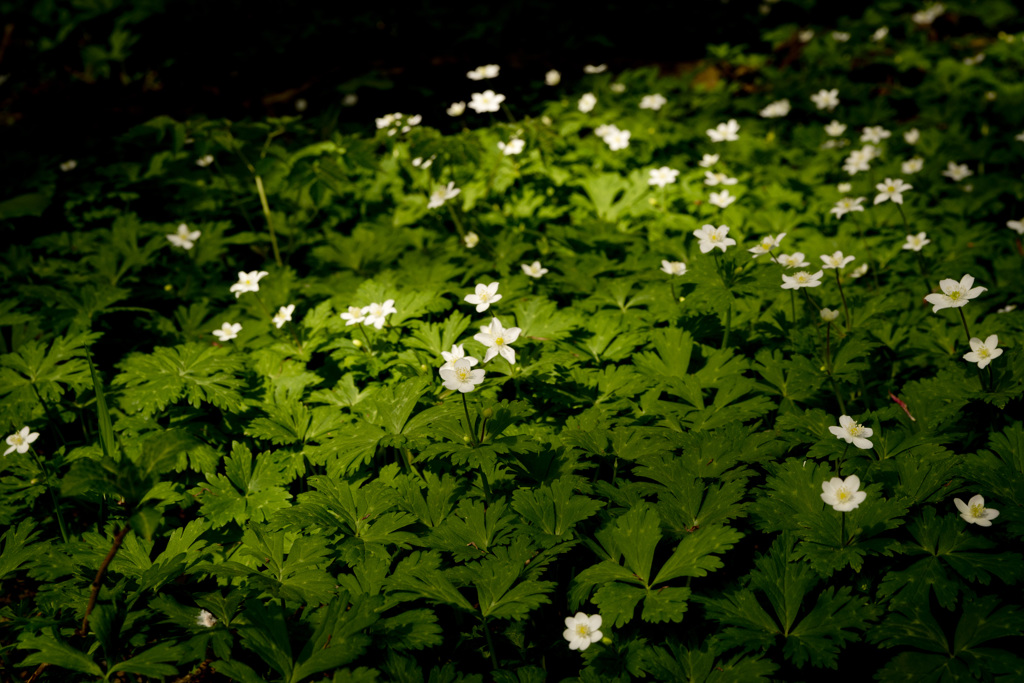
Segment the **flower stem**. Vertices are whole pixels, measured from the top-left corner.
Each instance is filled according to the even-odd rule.
[[[848,334],[851,330],[851,320],[845,295],[841,283],[839,275],[839,268],[834,269],[834,270],[843,305],[845,315],[846,327]]]
[[[826,370],[831,377],[832,373],[831,359],[830,346],[830,339],[831,321],[827,321],[826,340]]]
[[[256,185],[260,200],[261,205],[267,224],[268,228],[276,264],[280,267],[283,265],[279,250],[273,225],[272,217],[261,175],[256,175],[255,178]]]
[[[461,239],[465,240],[466,233],[462,223],[451,204],[446,201],[445,204],[459,234]]]
[[[56,517],[64,544],[68,543],[68,537],[66,525],[62,514],[60,505],[52,486],[51,486],[49,473],[45,463],[38,455],[35,451],[35,449],[30,447],[30,452],[34,461],[43,473],[45,483],[53,504]]]
[[[839,548],[842,549],[845,544],[845,513],[841,513],[841,522],[840,543]]]
[[[490,633],[489,624],[486,616],[482,615],[483,623],[483,630],[484,630],[488,647],[493,668],[496,672],[499,668],[499,664],[497,659],[492,637]]]
[[[470,437],[473,447],[476,448],[478,444],[473,428],[473,423],[470,417],[468,407],[468,403],[465,392],[461,392],[465,414],[467,421],[467,431]]]
[[[906,230],[908,235],[910,232],[910,227],[908,221],[904,212],[901,204],[895,204],[897,207],[903,221]]]
[[[365,326],[360,323],[359,328],[366,342],[366,350],[368,354],[373,355],[371,343],[367,334],[365,330]]]
[[[728,345],[732,321],[732,307],[733,309],[731,298],[727,307],[725,327],[722,341],[721,348],[725,349]]]
[[[964,329],[967,337],[968,345],[972,337],[963,311],[962,307],[959,307],[958,310],[962,323]]]
[[[795,298],[795,292],[792,290],[790,290],[791,308],[792,315],[792,319],[795,326],[796,321]]]

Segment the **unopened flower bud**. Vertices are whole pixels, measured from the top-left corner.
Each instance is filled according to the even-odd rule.
[[[482,414],[485,419],[489,419],[493,416],[493,412],[492,408],[488,407],[483,410]]]

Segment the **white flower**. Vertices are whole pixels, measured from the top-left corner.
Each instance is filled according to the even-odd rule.
[[[473,366],[477,365],[479,361],[475,358],[471,356],[466,356],[463,345],[454,344],[452,347],[451,352],[442,351],[442,356],[446,362],[441,368],[453,368],[456,361],[465,358],[469,365]]]
[[[949,161],[946,169],[942,171],[942,175],[949,178],[954,181],[958,182],[974,174],[973,171],[965,164],[957,164],[952,161]]]
[[[607,64],[593,65],[587,65],[583,66],[583,70],[585,74],[598,74],[603,72],[607,70]]]
[[[1020,220],[1011,220],[1006,222],[1006,227],[1016,232],[1021,235],[1024,235],[1024,217]]]
[[[348,93],[344,95],[342,101],[342,105],[346,107],[351,107],[355,105],[358,101],[358,95],[354,93]]]
[[[866,499],[867,493],[859,490],[860,482],[858,475],[851,475],[844,480],[836,477],[822,484],[821,498],[827,505],[831,505],[835,511],[848,512],[858,507]]]
[[[844,43],[850,40],[851,34],[847,32],[839,31],[832,31],[831,36],[836,42],[840,42]]]
[[[853,150],[844,161],[842,169],[852,176],[861,171],[868,171],[870,168],[870,162],[873,157],[871,151],[863,150]]]
[[[450,390],[456,390],[463,393],[472,392],[485,378],[485,371],[481,369],[473,369],[476,359],[469,357],[464,357],[447,364],[439,369],[439,375],[444,381],[444,388]]]
[[[913,128],[909,130],[904,132],[903,135],[904,139],[907,144],[914,145],[919,141],[920,136],[920,132],[917,128]]]
[[[452,199],[460,194],[461,190],[455,187],[453,180],[445,188],[444,186],[434,191],[430,196],[427,208],[430,209],[437,208],[443,205],[447,200]]]
[[[881,142],[884,139],[891,137],[891,132],[885,129],[881,126],[868,126],[862,129],[862,133],[860,139],[861,142],[867,142],[877,144]]]
[[[922,231],[914,235],[907,234],[906,239],[906,243],[902,245],[902,249],[919,252],[923,249],[923,247],[931,242],[927,237],[926,233]]]
[[[969,341],[972,351],[964,355],[963,359],[969,362],[977,364],[979,369],[983,369],[993,360],[1003,354],[1003,349],[997,348],[998,340],[998,335],[990,335],[983,341],[978,338],[971,338]]]
[[[497,318],[492,318],[492,323],[481,327],[481,332],[473,336],[475,340],[488,347],[483,362],[488,362],[499,354],[511,364],[515,364],[515,350],[509,345],[516,341],[521,332],[519,327],[504,328]]]
[[[719,161],[720,155],[716,154],[703,154],[702,158],[700,162],[698,162],[700,166],[705,168],[709,168],[715,164]]]
[[[1017,309],[1017,304],[1009,304],[1001,308],[996,311],[997,314],[1002,314],[1011,312]]]
[[[945,6],[941,3],[935,3],[927,8],[914,13],[911,18],[913,22],[921,26],[926,26],[931,24],[940,16],[945,12]]]
[[[804,261],[805,255],[801,252],[796,252],[791,255],[785,254],[781,254],[776,258],[779,264],[786,268],[798,268],[810,266],[809,262]]]
[[[189,230],[187,224],[183,223],[177,227],[176,233],[166,235],[167,239],[175,246],[188,250],[192,249],[196,240],[201,236],[201,231],[196,230],[194,231]]]
[[[849,273],[849,277],[852,279],[857,279],[861,277],[867,273],[869,268],[869,263],[864,263]]]
[[[894,179],[886,178],[883,182],[876,185],[876,189],[880,192],[874,199],[874,206],[891,199],[895,204],[903,204],[902,192],[910,190],[914,187],[905,183],[900,179]]]
[[[676,179],[679,174],[678,170],[664,166],[657,169],[651,169],[649,172],[649,178],[648,183],[653,186],[664,187],[669,184],[675,183]]]
[[[466,107],[466,103],[463,101],[459,101],[451,104],[446,110],[447,114],[452,117],[457,117],[462,115],[465,111]]]
[[[901,172],[908,175],[920,172],[923,168],[923,158],[914,156],[914,157],[901,163]]]
[[[602,623],[602,617],[598,615],[589,616],[579,611],[574,617],[566,617],[564,622],[566,627],[562,636],[568,641],[570,650],[586,650],[590,645],[599,641],[604,637],[600,630]]]
[[[1014,136],[1015,141],[1024,142],[1024,132],[1021,132]]]
[[[943,293],[933,293],[926,296],[925,300],[933,305],[933,313],[945,308],[957,308],[965,306],[968,302],[988,289],[984,287],[973,287],[975,280],[973,276],[965,274],[959,282],[952,279],[943,279],[938,284]]]
[[[68,172],[74,170],[77,166],[77,161],[73,159],[70,159],[59,164],[59,167],[62,172]]]
[[[501,299],[502,295],[496,293],[499,287],[499,282],[493,282],[489,285],[485,285],[479,282],[475,287],[475,294],[465,295],[464,300],[468,303],[476,305],[477,312],[482,312],[487,310],[491,304]]]
[[[789,99],[783,99],[771,103],[765,106],[759,113],[762,118],[779,118],[787,116],[790,112],[791,106]]]
[[[841,182],[837,184],[837,191],[844,194],[850,192],[852,189],[852,183],[848,182]]]
[[[740,126],[735,119],[731,119],[727,122],[718,124],[714,129],[708,129],[706,133],[713,142],[734,141],[739,139],[738,133]]]
[[[619,131],[618,127],[613,124],[603,124],[596,127],[593,131],[595,135],[603,140],[607,136],[612,133]]]
[[[780,288],[797,290],[806,287],[816,287],[821,285],[821,279],[824,271],[820,270],[815,273],[810,274],[805,271],[798,271],[794,276],[782,275],[783,283]]]
[[[276,315],[272,317],[272,321],[279,330],[286,322],[292,321],[292,314],[295,308],[295,304],[288,304],[290,305],[280,307]]]
[[[709,203],[723,209],[727,207],[731,204],[736,201],[737,197],[731,195],[728,189],[725,189],[720,192],[711,192],[709,199]]]
[[[15,451],[20,454],[26,453],[33,442],[39,437],[39,433],[31,432],[29,427],[25,426],[20,431],[8,436],[6,440],[8,447],[3,456],[5,456]]]
[[[798,40],[802,43],[807,43],[811,41],[814,37],[815,33],[813,29],[806,29],[798,32],[797,36]]]
[[[366,318],[363,307],[349,306],[346,311],[340,314],[341,319],[345,320],[347,326],[363,323]]]
[[[238,272],[239,282],[230,287],[230,292],[234,293],[237,299],[243,293],[259,291],[259,281],[269,273],[265,271],[253,271],[249,272]]]
[[[504,94],[497,94],[492,90],[487,90],[482,93],[472,93],[471,100],[468,106],[477,113],[494,112],[499,111],[501,103],[505,100]]]
[[[705,171],[705,184],[709,186],[716,186],[720,184],[725,185],[737,185],[738,179],[729,177],[726,173],[718,173],[710,171]]]
[[[382,117],[375,118],[375,124],[377,129],[379,130],[390,127],[396,122],[396,118],[400,116],[400,114],[387,114]]]
[[[398,311],[394,308],[394,299],[388,299],[383,304],[377,303],[373,303],[363,308],[361,312],[365,317],[364,324],[373,326],[378,330],[382,329],[387,316]]]
[[[520,154],[523,150],[525,145],[525,141],[519,138],[513,138],[507,143],[500,141],[497,144],[498,148],[507,156]]]
[[[531,264],[521,264],[521,265],[523,271],[528,277],[539,278],[550,271],[546,268],[543,268],[539,261],[535,261]]]
[[[203,168],[210,166],[214,161],[214,156],[211,154],[207,154],[195,161],[195,164],[200,167]]]
[[[463,239],[466,248],[471,249],[475,247],[479,242],[479,236],[475,232],[471,231],[467,232]]]
[[[854,260],[856,260],[854,256],[844,256],[842,251],[837,251],[830,255],[823,255],[819,258],[824,262],[823,269],[840,269],[844,267]]]
[[[196,625],[211,629],[218,621],[210,612],[202,608],[197,615],[196,620]]]
[[[297,112],[304,112],[308,106],[308,102],[304,98],[300,98],[295,101],[294,105]]]
[[[963,58],[962,63],[966,65],[971,66],[977,65],[984,61],[986,55],[984,53],[980,53],[970,57]]]
[[[466,74],[468,79],[476,81],[495,78],[499,75],[500,67],[499,65],[491,64],[489,65],[480,66]]]
[[[667,102],[667,99],[659,93],[647,95],[642,98],[638,108],[643,109],[650,109],[656,111],[660,110]]]
[[[614,82],[609,85],[609,89],[614,93],[619,94],[625,92],[626,88],[625,84],[620,82]]]
[[[578,110],[583,113],[588,113],[593,110],[597,102],[596,96],[592,93],[586,93],[580,97],[577,106]]]
[[[874,31],[870,39],[874,42],[879,42],[889,35],[889,28],[886,26],[881,26]]]
[[[855,212],[863,212],[865,209],[862,203],[867,199],[863,197],[845,197],[836,202],[834,207],[830,209],[830,213],[834,214],[838,218],[842,218],[846,213]]]
[[[981,495],[975,495],[966,504],[959,498],[954,499],[954,503],[961,514],[960,515],[966,522],[975,524],[985,527],[990,527],[992,524],[992,520],[998,517],[1000,513],[997,509],[985,508],[984,499]]]
[[[721,225],[717,228],[709,224],[705,224],[702,228],[695,230],[692,234],[699,239],[699,248],[702,253],[707,253],[715,248],[719,248],[724,253],[727,247],[737,244],[735,240],[727,236],[730,229],[728,226]]]
[[[779,244],[786,235],[786,233],[782,232],[777,237],[770,235],[764,236],[755,247],[748,249],[748,251],[756,257],[770,252],[772,249],[777,248]]]
[[[545,73],[545,84],[549,86],[556,86],[560,83],[561,79],[561,73],[555,69],[551,69]]]
[[[834,88],[829,90],[821,89],[816,93],[811,95],[810,98],[818,110],[828,109],[830,111],[834,110],[840,103],[838,95],[839,93],[838,89]]]
[[[673,276],[683,276],[687,271],[687,267],[685,263],[676,261],[661,260],[661,271]]]
[[[843,134],[847,130],[847,125],[837,120],[832,120],[824,129],[827,135],[833,137],[837,137]]]
[[[627,130],[622,130],[616,129],[603,137],[604,142],[608,145],[610,150],[615,151],[621,150],[629,146],[629,141],[631,136],[631,132]]]
[[[842,415],[839,419],[840,426],[833,426],[829,427],[830,432],[838,438],[852,444],[857,448],[867,450],[872,448],[872,443],[868,440],[873,434],[873,430],[860,424],[847,415]]]
[[[213,331],[212,334],[218,338],[222,342],[234,339],[237,337],[242,328],[242,325],[238,323],[229,323],[225,322],[220,329]]]
[[[834,309],[830,309],[826,307],[820,310],[820,316],[823,321],[828,322],[835,321],[839,315],[839,311]]]

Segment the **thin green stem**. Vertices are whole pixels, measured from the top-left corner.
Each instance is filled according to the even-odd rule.
[[[962,323],[963,327],[965,331],[968,343],[969,344],[972,337],[963,311],[962,307],[960,307],[956,310],[958,310]]]
[[[834,377],[830,375],[830,379],[833,389],[835,395],[840,408],[841,414],[847,414],[847,411],[836,381]]]
[[[459,234],[461,239],[465,240],[466,233],[463,224],[450,203],[446,201],[445,204]]]
[[[50,475],[45,463],[36,452],[35,449],[30,447],[29,451],[33,459],[44,475],[44,480],[53,504],[55,514],[64,544],[68,543],[68,537],[66,525],[62,514],[60,505],[50,481]]]
[[[897,208],[903,221],[907,234],[911,233],[910,232],[910,227],[904,211],[901,204],[894,204]]]
[[[795,292],[792,290],[790,290],[791,307],[792,319],[795,326],[796,321],[795,298]]]
[[[731,298],[727,306],[726,319],[721,348],[725,349],[728,345],[732,321],[732,312],[733,306]]]
[[[839,549],[843,548],[845,545],[845,513],[841,513],[841,523],[840,542]]]
[[[843,304],[846,324],[846,330],[848,334],[851,330],[851,320],[845,295],[841,284],[838,267],[834,270],[837,283]]]
[[[279,250],[270,209],[262,179],[260,175],[256,175],[255,178],[256,185],[262,209],[266,220],[276,264],[280,267],[283,265]]]
[[[475,449],[479,445],[476,438],[473,428],[473,423],[468,408],[468,401],[465,392],[460,392],[462,396],[463,404],[467,422],[466,428],[471,440],[472,445]]]
[[[368,336],[365,330],[365,326],[360,323],[359,328],[366,342],[366,351],[371,355],[373,354],[372,350],[372,346]]]
[[[493,668],[496,672],[499,668],[499,664],[497,659],[492,637],[490,633],[489,624],[486,616],[482,614],[483,626]]]
[[[827,327],[826,334],[826,370],[831,377],[832,373],[831,359],[830,344],[830,340],[831,320],[826,322]]]

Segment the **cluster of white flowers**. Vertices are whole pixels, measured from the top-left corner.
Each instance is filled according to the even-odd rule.
[[[490,64],[488,65],[480,66],[466,73],[466,75],[470,80],[477,81],[494,78],[498,77],[500,70],[500,66],[495,64]]]
[[[388,315],[398,312],[394,306],[395,299],[389,299],[381,303],[373,303],[364,307],[349,306],[347,310],[340,314],[341,319],[346,321],[346,326],[361,324],[374,327],[379,330],[382,329]]]
[[[631,135],[630,130],[622,130],[612,124],[605,124],[595,129],[594,133],[604,141],[612,151],[617,151],[628,147]]]
[[[408,133],[415,126],[419,125],[422,120],[422,115],[405,115],[400,112],[396,112],[375,119],[377,130],[386,129],[387,135],[392,136],[399,132]]]

